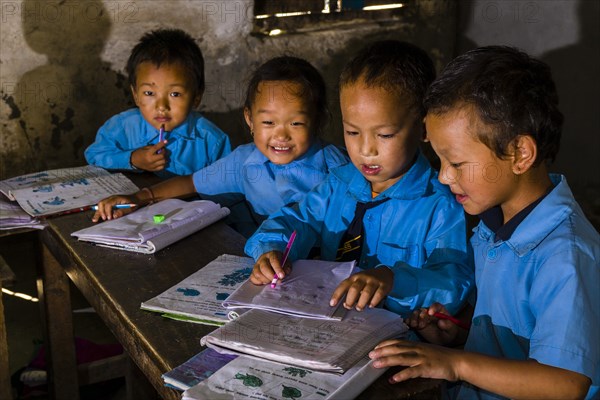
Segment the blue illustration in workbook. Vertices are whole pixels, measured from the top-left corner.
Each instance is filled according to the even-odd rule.
[[[51,185],[43,185],[33,189],[34,194],[35,193],[40,192],[44,193],[48,193],[53,191],[53,186]]]
[[[61,187],[73,187],[77,185],[80,185],[87,186],[90,184],[87,178],[80,178],[78,179],[68,180],[60,184]]]
[[[183,293],[184,296],[199,296],[200,294],[200,292],[199,291],[195,289],[185,288],[179,288],[178,287],[177,292]]]
[[[247,280],[252,272],[252,268],[248,267],[237,270],[230,274],[225,275],[222,279],[218,281],[218,283],[227,286],[234,286]]]
[[[217,293],[216,294],[216,300],[221,301],[225,300],[226,299],[229,297],[229,293],[223,293],[219,292]]]
[[[32,181],[45,181],[49,174],[45,172],[40,173],[28,176],[21,176],[16,178],[11,181],[15,182],[24,182],[24,184],[27,184]]]
[[[43,204],[56,206],[61,205],[65,203],[65,199],[60,198],[60,197],[57,196],[50,200],[43,201]]]

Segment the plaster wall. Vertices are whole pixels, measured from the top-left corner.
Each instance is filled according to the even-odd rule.
[[[402,20],[381,22],[357,21],[349,25],[334,28],[322,21],[310,32],[269,37],[250,36],[253,26],[253,1],[157,0],[15,0],[0,2],[0,179],[44,169],[84,165],[83,151],[93,141],[97,129],[111,116],[132,106],[124,67],[130,50],[146,31],[164,27],[178,27],[188,32],[197,40],[204,54],[207,86],[200,109],[231,136],[234,145],[251,141],[245,128],[241,110],[247,78],[253,69],[271,57],[288,54],[306,58],[322,72],[330,90],[329,101],[333,117],[326,139],[342,144],[336,82],[343,65],[360,46],[375,39],[394,38],[414,42],[429,52],[439,68],[446,63],[454,52],[456,33],[456,3],[449,0],[415,0],[404,12]]]
[[[518,47],[550,64],[560,97],[560,108],[565,117],[560,150],[553,169],[566,175],[570,185],[580,193],[587,191],[586,197],[595,204],[596,213],[600,214],[600,74],[600,0],[483,0],[469,1],[463,0],[458,2],[459,20],[457,47],[458,54],[475,47],[494,44],[512,45]],[[595,187],[594,192],[590,193],[590,187]]]

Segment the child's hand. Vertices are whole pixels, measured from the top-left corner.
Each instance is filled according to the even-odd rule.
[[[92,222],[98,222],[100,219],[105,220],[109,220],[118,218],[134,210],[136,208],[122,209],[113,209],[114,206],[118,204],[136,204],[135,196],[114,195],[109,197],[98,202],[98,209],[92,218]]]
[[[369,353],[369,357],[374,360],[373,367],[380,368],[392,366],[404,366],[408,367],[389,378],[390,383],[395,383],[418,377],[440,379],[444,379],[450,381],[455,381],[459,379],[458,368],[462,352],[443,347],[416,342],[400,340],[390,340],[382,342],[378,345]]]
[[[330,306],[336,306],[345,293],[346,297],[343,305],[346,309],[350,309],[356,305],[356,310],[361,311],[368,305],[370,309],[378,305],[392,289],[394,274],[392,270],[386,267],[380,267],[367,270],[353,275],[341,282],[334,292],[330,301]]]
[[[163,170],[166,166],[167,158],[166,152],[164,148],[168,142],[165,140],[154,145],[150,145],[142,147],[132,152],[130,161],[133,166],[139,169],[155,172]]]
[[[456,341],[461,329],[457,325],[450,321],[445,319],[439,319],[433,315],[437,312],[444,314],[450,315],[443,305],[439,303],[434,303],[428,308],[423,308],[414,310],[411,316],[405,320],[406,324],[411,328],[419,331],[419,333],[423,338],[431,343],[448,345]]]
[[[276,274],[281,279],[288,273],[291,271],[291,265],[288,259],[285,266],[281,266],[282,252],[278,251],[271,251],[261,255],[254,266],[250,279],[251,282],[256,285],[263,285],[269,283],[271,283]]]

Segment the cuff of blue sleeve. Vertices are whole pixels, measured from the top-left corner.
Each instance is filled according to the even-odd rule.
[[[284,251],[286,245],[285,243],[281,244],[276,242],[258,243],[251,245],[248,241],[244,250],[247,255],[251,257],[256,261],[266,252],[278,250],[282,252]]]

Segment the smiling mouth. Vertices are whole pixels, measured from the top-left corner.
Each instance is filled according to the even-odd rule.
[[[270,146],[271,148],[277,152],[286,152],[292,149],[291,148],[290,146]]]

